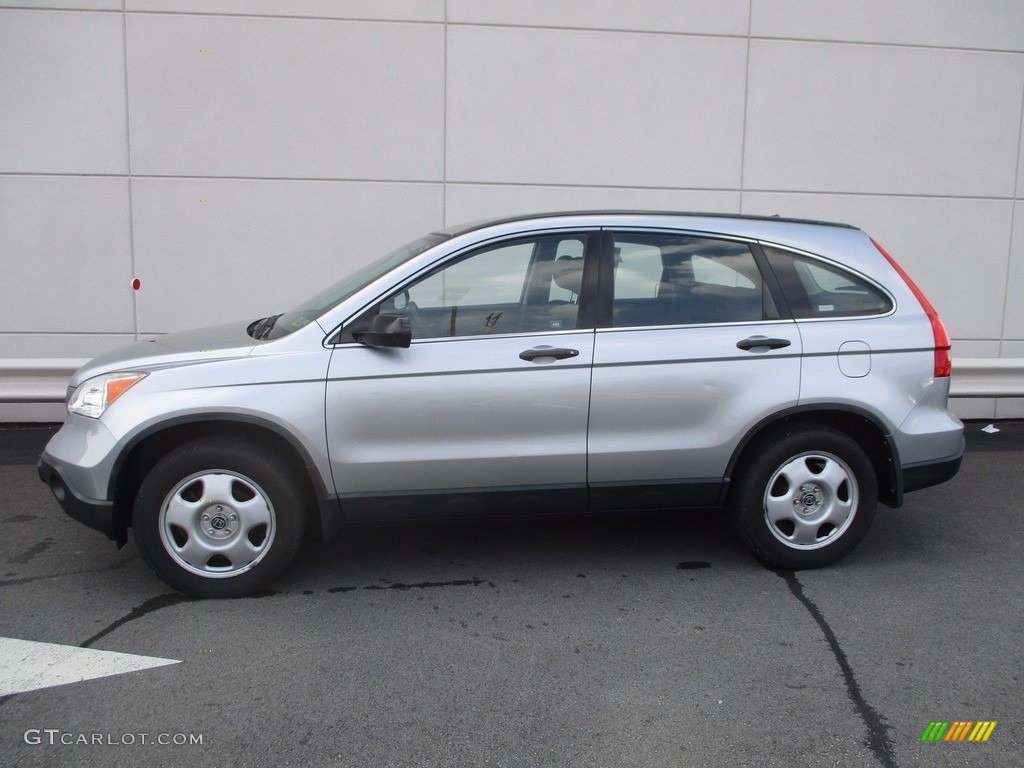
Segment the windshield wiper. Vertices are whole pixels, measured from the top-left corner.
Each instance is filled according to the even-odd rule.
[[[249,333],[254,339],[261,340],[267,337],[277,320],[284,313],[267,317],[258,321],[249,328]]]

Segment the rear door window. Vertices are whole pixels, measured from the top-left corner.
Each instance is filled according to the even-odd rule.
[[[612,325],[616,327],[653,326],[762,321],[776,318],[777,314],[749,246],[743,243],[672,233],[644,233],[622,232],[615,235]]]

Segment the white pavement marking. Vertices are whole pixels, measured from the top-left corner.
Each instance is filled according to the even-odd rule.
[[[180,660],[167,659],[0,637],[0,696],[8,695],[167,665],[181,663]]]

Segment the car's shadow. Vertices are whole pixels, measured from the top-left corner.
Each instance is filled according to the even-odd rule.
[[[639,574],[651,569],[705,567],[711,563],[744,563],[749,567],[754,561],[732,533],[722,512],[634,513],[609,515],[542,518],[384,523],[346,526],[331,542],[307,541],[288,572],[274,584],[275,591],[298,592],[367,587],[371,585],[429,583],[463,579],[489,580],[562,574],[573,576],[598,572]]]

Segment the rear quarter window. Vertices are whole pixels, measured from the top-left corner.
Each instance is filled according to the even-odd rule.
[[[819,261],[811,257],[771,247],[764,247],[763,251],[780,285],[785,298],[794,317],[798,319],[852,317],[886,314],[892,310],[893,304],[888,295],[863,278],[837,266]]]

